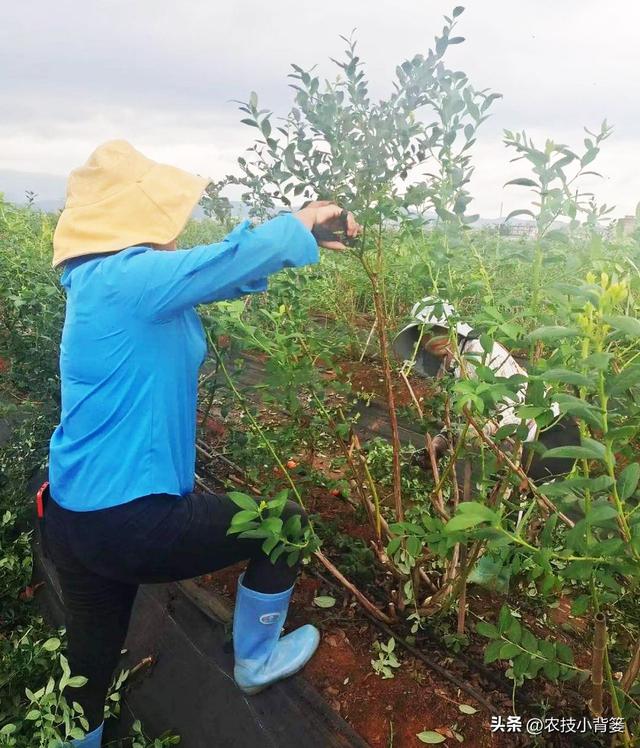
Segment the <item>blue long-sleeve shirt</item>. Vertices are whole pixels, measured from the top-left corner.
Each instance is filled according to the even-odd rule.
[[[140,245],[112,254],[69,260],[61,279],[67,295],[66,315],[62,336],[60,362],[62,406],[60,423],[50,439],[50,492],[58,504],[70,510],[87,511],[118,505],[149,494],[164,493],[180,496],[194,490],[197,373],[206,353],[205,335],[195,305],[232,298],[267,289],[267,277],[283,268],[318,262],[318,247],[310,231],[297,218],[285,214],[252,230],[248,221],[235,228],[221,243],[174,251],[157,251]]]

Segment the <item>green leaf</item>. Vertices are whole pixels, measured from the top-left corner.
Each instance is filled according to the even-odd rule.
[[[459,711],[465,714],[471,715],[476,713],[478,710],[471,706],[466,704],[459,704],[458,707],[459,707]]]
[[[607,437],[613,443],[621,445],[628,443],[630,439],[636,436],[638,430],[637,426],[629,425],[627,426],[622,426],[609,429]]]
[[[295,514],[289,518],[284,525],[282,532],[283,536],[289,539],[296,539],[302,534],[302,524],[301,517],[299,514]]]
[[[271,536],[270,532],[266,531],[260,527],[244,531],[238,535],[239,538],[256,539],[264,539]]]
[[[88,679],[86,677],[78,675],[79,676],[74,676],[69,679],[66,686],[73,688],[79,688],[85,685]]]
[[[593,387],[595,383],[592,379],[582,374],[568,370],[562,369],[549,369],[541,375],[541,379],[546,382],[559,382],[578,386]]]
[[[560,339],[574,337],[578,335],[580,331],[576,328],[572,328],[563,326],[544,326],[534,330],[527,336],[528,340],[533,341],[540,340],[546,342],[554,341]]]
[[[455,18],[459,16],[463,13],[465,9],[464,6],[457,6],[453,9],[452,14],[453,18]]]
[[[459,505],[457,514],[445,525],[445,532],[454,532],[472,527],[484,522],[489,522],[493,523],[497,522],[497,515],[487,507],[477,502],[464,502]]]
[[[313,599],[313,604],[320,608],[329,608],[334,607],[336,603],[336,599],[330,596],[318,596]]]
[[[270,121],[266,118],[261,122],[260,126],[265,138],[269,137],[271,133],[271,125]]]
[[[613,518],[618,516],[618,513],[613,505],[607,502],[600,502],[592,505],[591,509],[588,514],[588,521],[593,525],[599,525]]]
[[[271,536],[273,537],[266,538],[262,545],[262,550],[266,555],[270,555],[274,548],[275,548],[281,539],[277,536]]]
[[[582,445],[583,446],[591,450],[593,453],[598,455],[600,460],[606,460],[606,449],[605,445],[598,441],[588,437],[583,437],[581,441]]]
[[[232,502],[242,509],[256,513],[258,510],[258,504],[253,498],[243,493],[237,492],[230,492],[228,495]]]
[[[57,637],[52,637],[44,642],[42,646],[47,651],[51,652],[55,651],[60,648],[61,643],[60,639],[56,638]]]
[[[402,539],[401,537],[394,537],[389,543],[387,547],[387,555],[393,557],[400,547]]]
[[[432,731],[424,731],[417,734],[417,738],[423,743],[428,744],[438,744],[444,742],[446,738],[439,733]]]
[[[555,646],[556,650],[557,657],[562,663],[572,665],[574,661],[573,651],[565,644],[561,642],[556,642]]]
[[[537,652],[538,648],[538,643],[536,637],[527,629],[523,629],[520,643],[528,652],[533,653]]]
[[[546,640],[539,640],[539,647],[540,653],[547,659],[552,660],[556,657],[554,647],[552,643]]]
[[[520,678],[527,673],[531,665],[532,658],[529,654],[522,652],[513,658],[513,673],[516,678]]]
[[[284,157],[286,166],[290,171],[294,171],[296,166],[295,155],[295,144],[291,143],[283,152]]]
[[[511,423],[500,427],[494,434],[494,438],[496,442],[502,441],[504,439],[513,435],[519,426],[515,423]]]
[[[603,491],[607,491],[613,484],[613,478],[608,475],[600,475],[596,478],[574,478],[573,480],[576,484],[580,483],[584,487],[589,489],[593,493],[600,493]]]
[[[477,633],[490,639],[498,639],[500,635],[497,628],[492,624],[488,622],[484,621],[479,621],[476,625],[476,629]]]
[[[455,517],[448,521],[444,528],[445,532],[450,533],[456,532],[474,527],[486,520],[480,517],[461,515],[456,515]]]
[[[632,463],[623,470],[618,479],[617,483],[618,493],[621,500],[625,500],[631,497],[636,491],[640,477],[640,463]]]
[[[25,719],[31,721],[32,721],[36,720],[40,718],[41,714],[40,710],[36,709],[31,709],[26,715]]]
[[[604,427],[601,414],[597,408],[582,400],[574,396],[567,393],[557,393],[556,400],[562,412],[582,418],[588,424],[600,430]]]
[[[231,525],[227,531],[227,535],[232,535],[236,534],[238,535],[243,532],[255,529],[259,526],[257,522],[247,522],[236,525]]]
[[[627,366],[618,374],[609,378],[606,383],[606,390],[608,394],[617,395],[627,391],[630,387],[640,384],[640,364],[632,364]]]
[[[492,640],[485,650],[484,657],[484,663],[489,664],[500,658],[500,651],[502,647],[503,643],[502,639]]]
[[[517,178],[507,182],[504,186],[512,185],[534,187],[539,187],[538,183],[533,180],[529,178]]]
[[[509,608],[507,605],[503,605],[500,611],[498,621],[498,627],[500,632],[503,633],[507,630],[513,618],[513,617]]]
[[[584,154],[580,160],[580,164],[582,168],[583,168],[593,161],[594,161],[597,156],[599,152],[599,148],[592,148]]]
[[[438,37],[436,41],[436,53],[440,58],[446,50],[448,42],[447,37]]]
[[[50,677],[45,688],[45,695],[52,693],[55,686],[55,682],[53,678],[51,677]]]
[[[555,661],[546,661],[543,665],[543,670],[545,674],[550,680],[555,681],[559,675],[560,669],[559,664]]]
[[[517,209],[519,210],[514,210],[509,213],[504,220],[504,224],[513,218],[522,215],[527,215],[534,219],[535,219],[535,215],[531,210],[525,209]]]
[[[583,365],[600,370],[604,370],[608,369],[609,363],[613,357],[613,353],[601,352],[596,352],[581,361]]]
[[[577,616],[582,616],[590,608],[591,604],[591,596],[586,594],[578,596],[573,602],[571,607],[571,611],[572,615]]]
[[[300,555],[300,550],[296,550],[288,552],[287,559],[287,566],[292,567],[298,562]]]
[[[590,579],[593,569],[593,563],[589,561],[571,561],[568,565],[562,572],[562,576],[574,580],[585,581]]]
[[[285,505],[288,498],[289,490],[287,489],[283,489],[272,499],[267,502],[267,506],[270,508],[278,508]]]
[[[233,515],[231,522],[231,526],[239,525],[256,519],[259,515],[256,506],[256,510],[242,510]]]
[[[631,337],[640,337],[640,320],[632,317],[625,316],[619,315],[621,316],[605,316],[604,321],[615,329]]]
[[[548,241],[554,241],[559,242],[564,244],[568,244],[569,240],[567,234],[561,230],[557,229],[555,230],[551,230],[547,232],[544,238]]]
[[[543,454],[542,459],[555,458],[565,458],[594,460],[598,460],[602,459],[601,455],[598,451],[586,446],[567,446],[549,449]]]
[[[596,478],[575,478],[563,480],[558,480],[552,483],[542,485],[540,489],[543,494],[550,497],[557,496],[561,496],[574,493],[583,493],[586,489],[590,490],[593,495],[607,490],[613,485],[613,481],[609,476],[603,475]]]
[[[522,632],[522,628],[520,623],[518,619],[514,618],[511,623],[506,633],[506,637],[512,642],[516,644],[520,643]]]
[[[260,528],[272,534],[278,535],[281,533],[283,526],[283,520],[279,517],[269,517],[261,523]]]
[[[422,548],[422,544],[419,538],[412,535],[407,538],[407,545],[406,543],[407,551],[411,557],[417,558],[421,554]]]
[[[500,659],[510,659],[522,652],[521,648],[516,644],[509,642],[505,642],[501,647],[499,655]]]

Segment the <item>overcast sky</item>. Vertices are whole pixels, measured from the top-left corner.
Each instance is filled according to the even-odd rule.
[[[56,0],[26,0],[4,4],[0,26],[0,169],[63,175],[84,161],[95,146],[108,138],[125,137],[149,156],[216,178],[233,171],[236,158],[251,141],[252,130],[238,123],[241,116],[231,99],[245,99],[256,89],[262,105],[284,115],[293,97],[286,80],[292,61],[306,68],[317,63],[320,74],[333,77],[335,69],[328,57],[339,56],[345,44],[338,37],[355,29],[375,95],[386,95],[397,64],[418,52],[426,52],[442,25],[442,16],[457,3],[438,0],[328,0],[324,2],[231,0],[224,4],[210,0]],[[550,138],[581,148],[585,125],[596,129],[605,116],[616,129],[594,166],[606,178],[590,184],[600,201],[617,205],[616,216],[633,212],[640,196],[640,4],[626,0],[469,0],[456,31],[468,40],[447,52],[448,65],[466,71],[476,88],[489,87],[505,96],[495,104],[493,118],[483,125],[475,152],[474,209],[486,217],[497,216],[503,201],[505,212],[526,202],[524,188],[503,188],[504,181],[522,174],[522,165],[508,166],[509,154],[502,144],[502,128],[525,129],[536,139]]]

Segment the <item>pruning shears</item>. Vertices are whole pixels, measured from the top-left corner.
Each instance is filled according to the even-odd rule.
[[[355,237],[351,237],[347,235],[347,221],[348,211],[344,208],[338,217],[333,219],[313,228],[311,232],[318,243],[335,241],[340,242],[346,246],[354,246],[355,242]]]

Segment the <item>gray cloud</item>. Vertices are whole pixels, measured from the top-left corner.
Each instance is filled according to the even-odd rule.
[[[292,98],[286,77],[291,61],[310,67],[317,62],[319,73],[333,77],[336,72],[328,57],[340,55],[344,45],[338,35],[355,31],[376,95],[386,95],[396,63],[428,48],[441,26],[441,17],[456,3],[437,0],[326,1],[322,6],[285,0],[268,4],[248,0],[224,5],[205,0],[154,0],[106,0],[98,2],[34,0],[4,8],[0,37],[0,168],[63,174],[83,160],[96,143],[110,137],[128,137],[151,155],[200,172],[225,173],[251,138],[251,132],[238,123],[237,105],[229,102],[257,89],[263,104],[283,114]],[[581,145],[583,124],[594,127],[606,116],[616,127],[615,139],[606,144],[600,166],[610,178],[595,189],[626,212],[640,199],[639,138],[636,122],[640,121],[640,55],[635,37],[640,20],[640,7],[625,0],[611,0],[604,6],[595,0],[529,0],[470,0],[458,27],[467,42],[450,50],[449,63],[466,71],[477,87],[490,87],[504,94],[478,143],[475,189],[478,209],[494,213],[503,199],[502,186],[511,173],[501,141],[502,128],[526,128],[539,138],[550,137]]]

